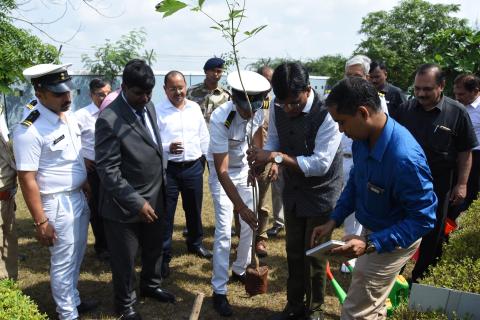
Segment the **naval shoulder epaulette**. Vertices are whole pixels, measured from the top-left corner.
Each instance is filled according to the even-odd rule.
[[[26,105],[26,107],[27,109],[32,110],[37,104],[37,100],[33,99],[35,100],[33,100]]]
[[[229,128],[234,117],[236,113],[237,112],[232,110],[229,114],[225,122],[225,127],[228,129]]]
[[[20,123],[23,125],[27,127],[31,126],[36,120],[40,115],[40,113],[38,110],[34,110]]]
[[[262,109],[269,109],[270,103],[270,97],[268,96],[263,100]]]

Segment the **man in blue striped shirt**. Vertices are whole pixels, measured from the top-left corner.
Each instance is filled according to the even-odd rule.
[[[350,172],[349,179],[328,222],[314,229],[311,241],[312,247],[325,234],[340,226],[348,215],[355,211],[358,220],[364,226],[364,230],[360,236],[348,235],[344,237],[345,245],[332,250],[331,254],[336,254],[350,258],[359,256],[345,303],[343,304],[341,319],[383,319],[386,315],[385,301],[401,268],[419,247],[421,237],[434,227],[437,198],[433,190],[431,174],[423,150],[406,128],[402,126],[381,111],[380,100],[374,86],[361,78],[348,78],[341,81],[335,86],[326,100],[326,104],[332,117],[339,125],[339,129],[354,140],[352,148],[354,165]]]

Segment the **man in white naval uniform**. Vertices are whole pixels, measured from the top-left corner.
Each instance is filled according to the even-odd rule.
[[[261,141],[263,117],[261,110],[265,97],[270,89],[270,85],[267,79],[257,73],[249,71],[241,71],[242,80],[252,106],[251,110],[245,97],[237,71],[227,76],[227,82],[232,88],[232,101],[227,102],[215,109],[210,118],[210,142],[207,157],[210,169],[209,183],[215,210],[215,230],[213,254],[213,271],[212,280],[214,309],[222,316],[231,316],[233,312],[227,298],[227,288],[230,250],[231,242],[231,224],[234,211],[239,214],[241,227],[239,244],[237,250],[237,258],[232,267],[232,279],[242,280],[245,275],[245,270],[251,259],[250,252],[252,241],[252,229],[257,229],[257,219],[252,211],[253,207],[253,200],[252,187],[247,184],[249,168],[246,157],[246,151],[248,147],[248,137],[253,133],[253,143],[259,146]]]
[[[32,81],[38,101],[34,110],[15,128],[13,143],[19,182],[26,203],[34,221],[37,239],[44,245],[48,246],[51,254],[50,265],[51,288],[59,319],[78,319],[80,312],[91,310],[97,305],[93,302],[82,303],[77,288],[78,279],[87,241],[89,210],[82,188],[85,184],[87,175],[81,152],[80,130],[77,122],[70,111],[72,83],[66,69],[69,65],[42,64],[26,69],[23,73],[26,79]]]

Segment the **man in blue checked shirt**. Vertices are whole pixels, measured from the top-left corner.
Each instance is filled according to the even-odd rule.
[[[316,245],[319,239],[341,225],[347,216],[354,212],[360,223],[364,226],[364,230],[360,236],[348,235],[344,237],[345,245],[332,250],[332,254],[358,258],[350,287],[341,311],[341,319],[382,319],[386,317],[385,301],[401,268],[410,258],[420,245],[421,237],[434,227],[437,198],[433,190],[432,178],[423,150],[408,130],[382,112],[378,95],[374,86],[360,78],[346,78],[338,83],[331,92],[326,101],[330,115],[338,124],[341,131],[354,140],[352,148],[354,165],[347,183],[328,222],[314,229],[311,239],[311,246]]]

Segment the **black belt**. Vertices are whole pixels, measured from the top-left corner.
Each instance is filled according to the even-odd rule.
[[[180,168],[187,168],[193,166],[196,162],[200,160],[200,158],[198,158],[198,159],[190,161],[178,162],[172,161],[168,161],[168,166],[170,166]]]

